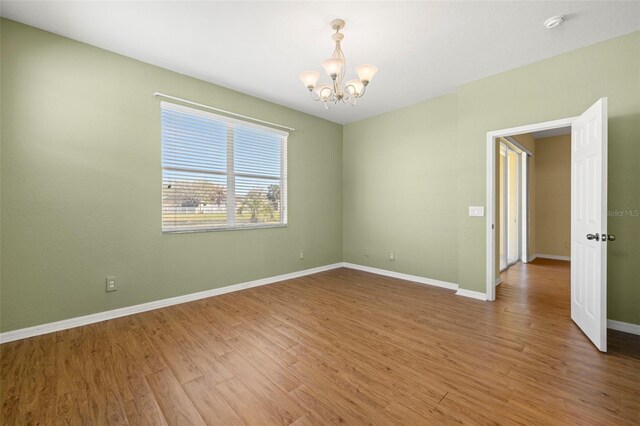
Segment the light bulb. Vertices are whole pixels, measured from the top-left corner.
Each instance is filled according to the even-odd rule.
[[[353,79],[346,82],[345,86],[345,90],[349,93],[349,95],[357,97],[363,94],[364,86],[361,81],[357,79]]]
[[[328,85],[319,85],[315,90],[319,97],[321,101],[328,101],[331,97],[333,92],[330,86]]]
[[[310,91],[314,89],[318,80],[320,75],[319,72],[315,71],[305,71],[301,73],[300,72],[299,78],[303,83],[306,88],[310,90]]]
[[[360,80],[365,86],[372,80],[373,76],[377,73],[378,69],[372,65],[367,64],[356,67],[356,71]]]
[[[335,80],[337,76],[341,74],[342,69],[344,65],[344,60],[336,58],[331,58],[323,61],[322,65],[325,70],[331,79]]]

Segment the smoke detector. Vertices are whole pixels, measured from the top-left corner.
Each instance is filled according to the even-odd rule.
[[[548,29],[552,29],[558,27],[564,22],[565,18],[563,15],[557,15],[559,16],[555,16],[551,17],[544,22],[544,26]]]

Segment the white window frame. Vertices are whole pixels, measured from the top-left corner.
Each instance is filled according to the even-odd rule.
[[[289,132],[243,120],[233,118],[190,107],[165,101],[160,102],[161,109],[173,110],[216,120],[227,123],[227,168],[224,174],[227,178],[227,225],[220,225],[203,228],[165,229],[164,223],[161,224],[162,234],[171,234],[224,231],[248,229],[281,228],[288,226],[288,203],[287,148]],[[237,177],[244,177],[264,179],[273,179],[273,176],[248,173],[237,173],[234,169],[234,125],[240,125],[244,127],[250,127],[276,134],[282,137],[280,152],[281,157],[280,168],[280,179],[276,181],[280,183],[280,223],[236,223],[235,219],[236,215],[235,182]],[[164,169],[180,170],[174,167],[165,168],[161,158],[162,178],[164,183]]]

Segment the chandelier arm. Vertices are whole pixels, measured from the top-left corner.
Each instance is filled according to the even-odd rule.
[[[354,97],[356,98],[360,96],[357,94],[357,90],[355,86],[351,84],[350,84],[346,86],[345,86],[344,90],[345,94],[345,97],[348,93],[348,97]],[[353,91],[354,92],[350,92],[349,90],[349,87],[351,87]]]
[[[322,88],[318,94],[319,98],[324,101],[331,101],[334,96],[334,95],[330,87],[325,86],[325,87]],[[325,99],[323,99],[323,93],[325,93],[325,91],[329,91],[329,94],[325,96]]]
[[[347,85],[349,86],[345,86],[344,90],[344,94],[342,100],[343,103],[347,103],[352,104],[353,95],[350,91],[349,93],[348,87],[352,85]]]
[[[313,90],[310,91],[310,96],[312,100],[317,101],[319,101],[321,99],[320,95]]]
[[[355,105],[355,100],[365,95],[367,85],[362,85],[362,92],[360,93],[357,92],[357,88],[353,85],[351,84],[345,87],[345,94],[348,94],[348,98],[353,98],[354,100],[353,104],[351,105]],[[350,87],[354,90],[351,93],[348,89]]]
[[[363,83],[363,88],[361,93],[357,96],[360,97],[364,96],[364,95],[366,91],[367,85],[364,85]]]

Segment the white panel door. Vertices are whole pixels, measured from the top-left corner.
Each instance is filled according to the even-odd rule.
[[[601,98],[577,119],[572,123],[571,184],[572,188],[571,233],[571,318],[592,341],[600,351],[606,352],[607,348],[607,296],[607,134],[607,98]]]

